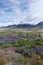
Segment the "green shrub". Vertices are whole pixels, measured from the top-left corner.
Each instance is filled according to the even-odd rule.
[[[33,52],[30,48],[26,47],[21,47],[23,48],[18,48],[16,51],[19,53],[23,54],[25,56],[31,57],[35,56],[35,52]]]
[[[35,41],[36,45],[40,45],[41,42],[40,39],[36,39]]]
[[[43,60],[43,53],[40,54],[42,55],[40,55]]]
[[[34,41],[36,45],[43,47],[43,39],[41,38],[37,38],[39,39],[35,39],[35,41]]]
[[[35,56],[35,52],[34,52],[31,50],[28,51],[28,56],[30,57],[34,57]]]
[[[32,64],[35,65],[40,65],[40,61],[38,60],[34,60],[36,61]]]
[[[6,59],[8,63],[9,62],[11,61],[11,57],[7,57]]]

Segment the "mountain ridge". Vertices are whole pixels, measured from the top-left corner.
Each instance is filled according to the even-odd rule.
[[[4,27],[5,28],[30,28],[39,27],[43,27],[43,21],[35,25],[33,24],[19,24],[17,25],[15,24]]]

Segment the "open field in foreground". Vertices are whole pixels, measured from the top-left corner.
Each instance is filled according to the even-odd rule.
[[[0,65],[43,65],[43,31],[39,31],[34,29],[35,30],[31,29],[33,30],[29,29],[31,30],[27,29],[0,29]]]

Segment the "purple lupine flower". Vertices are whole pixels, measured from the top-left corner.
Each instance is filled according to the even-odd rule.
[[[37,46],[33,48],[30,49],[34,51],[32,52],[39,53],[43,53],[43,48],[41,48]]]

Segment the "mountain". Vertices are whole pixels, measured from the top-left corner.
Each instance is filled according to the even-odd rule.
[[[34,26],[35,25],[27,24],[20,24],[16,25],[11,25],[7,27],[9,28],[33,28]]]
[[[15,25],[17,24],[13,25],[10,25],[6,27],[3,28],[29,28],[40,27],[38,28],[43,27],[43,21],[35,25],[29,24],[21,24]]]
[[[35,26],[38,27],[43,27],[43,21],[39,23]]]

